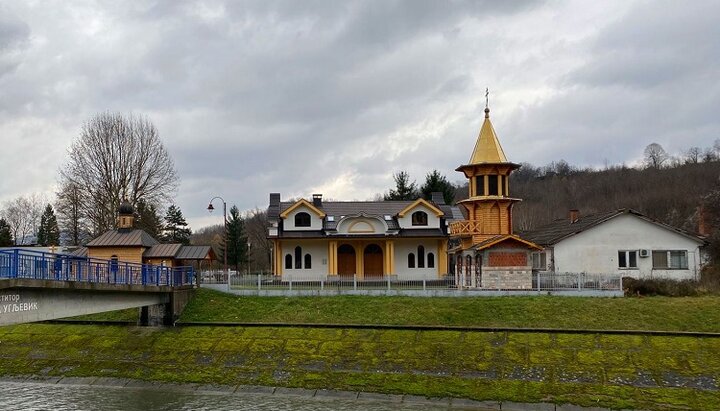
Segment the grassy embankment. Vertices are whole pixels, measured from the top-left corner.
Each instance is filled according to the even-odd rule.
[[[240,297],[201,288],[180,317],[180,322],[313,323],[467,326],[608,330],[638,330],[720,332],[720,296],[686,297],[611,298],[539,297],[432,298],[344,296],[330,297]],[[77,317],[83,319],[136,321],[137,309]]]
[[[239,297],[208,290],[200,290],[181,316],[181,321],[214,322],[260,322],[429,325],[499,327],[520,327],[603,330],[610,329],[720,332],[720,296],[684,298],[653,297],[649,298],[588,298],[540,297],[448,298],[377,297],[348,296],[330,297]]]
[[[716,409],[720,401],[720,338],[548,333],[332,329],[265,327],[220,327],[154,328],[103,326],[34,324],[0,328],[0,375],[49,375],[125,377],[160,381],[229,384],[247,384],[368,391],[501,401],[573,403],[588,406],[655,409]],[[349,297],[295,298],[237,297],[201,289],[183,314],[182,321],[451,325],[462,326],[659,330],[720,332],[720,297],[619,299],[569,298],[555,297],[463,298]],[[136,319],[136,309],[105,315],[103,319]]]
[[[713,380],[720,377],[720,339],[714,338],[497,332],[375,330],[261,327],[197,327],[165,328],[81,325],[33,324],[0,328],[0,375],[77,376],[98,376],[187,383],[244,384],[335,389],[503,401],[572,403],[587,406],[654,409],[674,408],[715,409],[720,402],[720,392],[713,388]]]

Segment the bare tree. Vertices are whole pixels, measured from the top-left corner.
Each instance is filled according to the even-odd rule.
[[[84,243],[88,237],[88,230],[82,214],[82,199],[78,187],[72,183],[66,183],[57,194],[56,208],[59,218],[59,223],[63,236],[68,244],[78,246]]]
[[[15,245],[22,245],[28,243],[36,233],[43,210],[41,197],[37,195],[21,196],[9,201],[5,203],[2,214],[10,228]]]
[[[127,199],[135,206],[140,199],[147,204],[161,204],[170,201],[176,189],[178,180],[172,159],[161,142],[156,128],[147,117],[104,112],[95,116],[83,125],[80,135],[69,150],[69,159],[60,172],[61,187],[76,187],[80,196],[81,214],[91,226],[94,234],[98,234],[114,226],[116,210],[122,200]]]
[[[269,271],[271,254],[272,242],[267,237],[269,223],[268,222],[266,210],[256,209],[247,213],[245,220],[245,228],[248,240],[251,244],[249,257],[252,262],[254,270],[259,271]]]
[[[702,155],[703,151],[700,147],[694,146],[695,147],[690,147],[685,153],[685,163],[688,164],[695,164],[699,163],[702,159]]]
[[[644,153],[645,159],[645,163],[648,168],[660,169],[669,157],[667,153],[660,144],[656,143],[651,143],[645,148]]]

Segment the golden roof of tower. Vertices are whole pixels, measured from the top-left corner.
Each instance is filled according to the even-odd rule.
[[[468,165],[487,163],[507,163],[508,161],[500,144],[489,117],[489,109],[485,108],[485,118],[483,123],[474,149]]]

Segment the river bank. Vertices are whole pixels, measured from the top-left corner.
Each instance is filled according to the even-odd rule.
[[[450,398],[461,398],[477,401],[550,403],[615,408],[670,409],[714,409],[720,402],[720,338],[589,334],[365,329],[330,329],[307,327],[226,327],[204,326],[164,328],[83,325],[30,324],[0,328],[0,376],[31,375],[43,377],[103,377],[174,383],[263,386]]]

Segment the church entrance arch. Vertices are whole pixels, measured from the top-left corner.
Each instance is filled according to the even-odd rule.
[[[355,250],[353,246],[349,244],[344,244],[337,248],[337,253],[338,275],[352,275],[356,274],[356,254]]]
[[[376,277],[384,275],[383,258],[383,250],[378,244],[370,244],[365,247],[363,257],[364,277]]]

